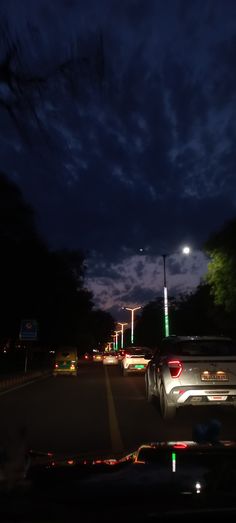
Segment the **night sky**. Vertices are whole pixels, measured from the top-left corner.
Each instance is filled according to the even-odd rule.
[[[0,75],[0,149],[1,171],[19,185],[27,202],[34,208],[40,232],[52,248],[81,248],[87,256],[87,285],[93,290],[95,305],[111,310],[117,318],[124,318],[119,311],[122,306],[143,305],[161,293],[163,281],[162,253],[174,253],[168,260],[168,285],[170,293],[177,294],[195,287],[206,272],[207,262],[201,250],[209,235],[235,215],[236,159],[236,0],[27,0],[0,0],[1,37],[0,42],[0,64],[4,63],[11,52],[10,71],[18,83],[10,85],[4,75]],[[180,248],[186,243],[192,246],[192,255],[184,259]]]

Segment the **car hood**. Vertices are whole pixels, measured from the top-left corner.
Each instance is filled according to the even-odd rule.
[[[30,451],[26,457],[24,469],[14,471],[2,462],[0,470],[0,514],[6,499],[3,494],[11,490],[11,496],[16,496],[16,501],[9,509],[14,512],[27,507],[30,517],[36,503],[44,511],[50,505],[58,519],[60,511],[78,508],[85,510],[99,510],[117,511],[128,507],[135,515],[137,510],[158,510],[158,514],[179,510],[204,510],[236,509],[236,441],[220,441],[209,443],[197,443],[193,441],[159,441],[146,443],[130,453],[118,458],[99,459],[99,457],[86,459],[81,455],[66,455],[58,457],[54,454],[35,451]],[[20,499],[20,508],[16,503]]]
[[[66,471],[70,470],[73,477],[76,473],[84,475],[86,472],[89,476],[93,476],[111,472],[112,474],[119,470],[125,471],[124,477],[129,470],[159,470],[158,481],[163,481],[164,478],[172,477],[172,479],[185,469],[185,477],[193,475],[197,469],[199,478],[199,463],[201,463],[200,468],[208,468],[213,464],[216,470],[222,460],[233,466],[236,464],[236,441],[230,440],[222,440],[210,442],[198,442],[192,441],[167,441],[149,442],[143,444],[133,451],[120,457],[114,457],[100,458],[99,456],[86,458],[83,454],[67,454],[60,455],[50,452],[42,452],[35,450],[30,450],[22,461],[23,467],[19,467],[20,460],[18,459],[15,465],[20,473],[18,478],[22,480],[36,477],[38,471],[56,477],[58,471],[61,475],[63,471],[68,475]],[[9,470],[13,471],[15,463],[2,459],[0,465],[0,484],[3,484],[7,477]],[[221,459],[218,462],[214,461],[216,458]]]

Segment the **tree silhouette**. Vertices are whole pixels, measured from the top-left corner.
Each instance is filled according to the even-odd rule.
[[[236,313],[236,218],[226,224],[219,232],[211,236],[206,245],[207,252],[211,260],[208,267],[207,281],[210,285],[216,304],[221,305],[229,313]]]
[[[40,343],[46,345],[72,344],[84,349],[94,343],[107,341],[114,327],[113,319],[108,313],[93,310],[92,293],[87,290],[84,285],[85,265],[84,254],[80,251],[50,251],[39,235],[35,225],[34,215],[31,208],[25,203],[18,188],[3,175],[0,175],[0,228],[1,254],[0,263],[0,281],[2,312],[0,327],[0,339],[15,341],[18,337],[21,320],[25,318],[33,318],[37,319],[39,326]]]
[[[46,142],[52,144],[45,125],[40,113],[40,102],[48,99],[50,85],[55,82],[58,88],[63,89],[65,94],[70,94],[71,99],[78,100],[83,82],[99,90],[103,89],[105,74],[104,40],[102,32],[98,29],[97,33],[90,35],[90,39],[83,43],[82,37],[71,41],[65,53],[57,57],[52,57],[51,61],[45,60],[46,66],[37,67],[27,51],[27,41],[29,49],[33,49],[37,57],[43,57],[45,53],[43,28],[35,27],[33,23],[28,21],[23,35],[17,36],[12,29],[8,20],[4,14],[0,13],[1,54],[0,69],[0,106],[6,110],[21,136],[28,145],[32,145],[30,132],[27,124],[32,120]]]

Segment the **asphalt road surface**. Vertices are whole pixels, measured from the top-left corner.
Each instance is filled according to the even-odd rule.
[[[80,363],[79,377],[50,377],[5,393],[0,393],[0,414],[1,418],[0,437],[0,445],[15,438],[20,427],[26,427],[29,446],[35,450],[48,451],[53,451],[60,455],[64,454],[91,457],[119,456],[136,448],[142,443],[161,440],[192,440],[192,427],[198,423],[203,423],[210,419],[218,419],[222,422],[221,439],[236,439],[236,410],[216,407],[190,407],[178,410],[176,418],[168,422],[162,420],[156,406],[151,404],[147,404],[145,397],[144,376],[136,376],[122,377],[119,366],[104,366],[100,363]]]

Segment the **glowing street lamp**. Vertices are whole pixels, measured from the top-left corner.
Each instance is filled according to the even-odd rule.
[[[135,343],[134,342],[134,312],[137,310],[141,309],[141,306],[137,306],[139,307],[132,308],[128,307],[124,307],[125,310],[131,311],[131,344]]]
[[[191,251],[190,247],[186,245],[186,247],[185,245],[182,249],[182,253],[186,255],[188,255],[192,252]]]
[[[169,336],[169,323],[168,304],[168,292],[167,287],[166,268],[166,259],[168,255],[167,254],[163,254],[162,256],[163,260],[163,264],[164,282],[164,329],[165,337]],[[185,255],[189,255],[191,251],[190,247],[186,245],[182,249],[182,253]]]
[[[120,326],[121,324],[121,349],[123,349],[124,345],[124,326],[128,325],[128,323],[125,323],[117,322]]]

